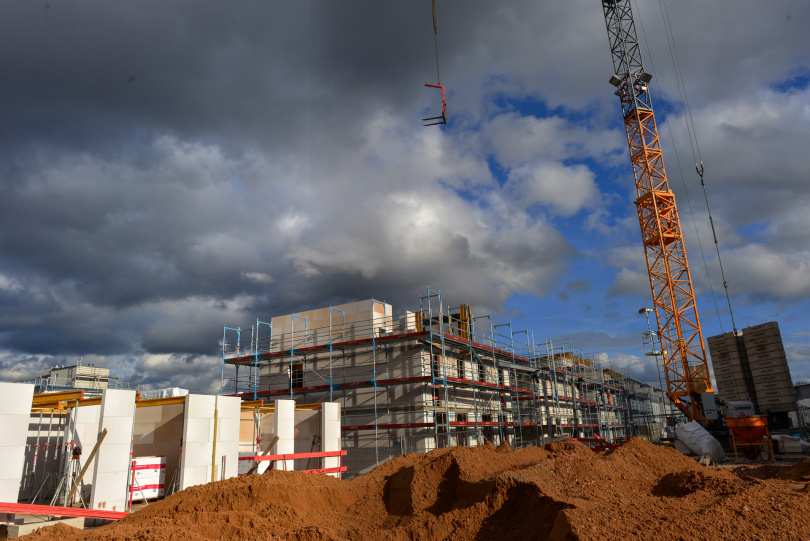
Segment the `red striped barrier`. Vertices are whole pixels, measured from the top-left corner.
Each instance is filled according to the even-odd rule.
[[[65,507],[4,502],[0,502],[0,513],[9,513],[39,515],[69,517],[77,517],[94,518],[112,520],[117,520],[128,515],[129,513],[123,512],[93,509],[88,509]]]
[[[253,461],[257,462],[262,461],[292,460],[296,459],[344,456],[348,453],[345,449],[341,451],[323,452],[300,453],[267,455],[262,456],[260,455],[239,458],[240,461]]]

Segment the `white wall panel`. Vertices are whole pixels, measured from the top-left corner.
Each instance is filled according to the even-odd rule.
[[[88,456],[101,432],[106,428],[107,434],[98,451],[94,466],[90,504],[91,508],[123,511],[129,496],[127,492],[130,455],[135,408],[135,391],[127,390],[105,389],[102,394],[102,403],[100,407],[100,418],[97,425],[97,436],[91,443],[88,439],[83,451],[83,456]]]
[[[322,404],[321,415],[321,448],[323,452],[339,451],[341,447],[340,431],[340,407],[339,403],[327,402]],[[324,468],[329,468],[338,467],[341,462],[340,457],[325,457],[322,462]],[[334,472],[332,476],[338,477],[340,475]]]
[[[203,484],[211,481],[211,468],[213,448],[214,416],[217,396],[191,394],[187,396],[184,412],[183,443],[181,458],[179,489],[184,489],[194,485]]]
[[[3,427],[3,434],[0,440],[0,488],[0,501],[16,503],[22,479],[26,444],[34,386],[30,385],[10,383],[0,383],[0,427]]]
[[[294,440],[295,430],[295,402],[291,400],[275,400],[274,431],[279,438],[278,442],[271,454],[291,454],[295,452],[295,444]],[[274,462],[274,469],[279,470],[292,471],[294,468],[294,460],[287,460]]]
[[[225,479],[238,476],[238,462],[240,434],[241,401],[240,397],[217,396],[217,407],[219,414],[219,421],[217,441],[217,466],[221,468],[223,455],[225,459],[225,472],[217,471],[217,479]]]

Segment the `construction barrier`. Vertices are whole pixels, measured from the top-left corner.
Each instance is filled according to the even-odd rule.
[[[241,461],[251,461],[255,462],[268,461],[281,461],[286,470],[286,461],[289,460],[314,458],[337,457],[341,457],[340,466],[331,468],[325,468],[306,470],[302,470],[302,473],[327,474],[330,473],[340,473],[345,472],[347,468],[342,465],[342,457],[348,453],[345,449],[340,451],[317,452],[299,453],[280,454],[270,455],[259,455],[243,457],[238,458]]]
[[[105,510],[62,507],[43,505],[25,504],[4,502],[0,502],[0,513],[8,513],[38,515],[66,517],[78,517],[117,520],[128,515],[130,513]]]

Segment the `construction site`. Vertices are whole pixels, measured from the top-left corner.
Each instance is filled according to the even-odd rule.
[[[476,317],[466,303],[451,309],[444,303],[441,292],[429,290],[420,298],[419,309],[394,317],[392,305],[373,299],[275,317],[250,329],[224,328],[223,343],[223,393],[250,401],[283,397],[304,404],[340,402],[343,448],[348,451],[347,462],[352,473],[365,471],[386,459],[406,452],[421,452],[454,445],[508,444],[513,447],[537,445],[562,437],[571,437],[598,445],[600,439],[612,444],[633,435],[659,440],[685,419],[662,390],[623,375],[609,361],[573,348],[570,341],[536,343],[532,331],[513,329],[510,324],[499,324],[489,315]]]
[[[675,195],[667,178],[649,86],[654,75],[645,68],[631,0],[601,0],[613,68],[605,82],[618,99],[629,152],[651,307],[637,310],[647,323],[633,350],[639,365],[656,368],[657,378],[568,338],[547,338],[545,328],[523,328],[429,286],[402,307],[369,296],[334,295],[340,304],[310,300],[298,311],[288,312],[291,303],[249,303],[276,311],[245,322],[247,309],[221,309],[239,319],[224,323],[215,362],[222,358],[209,395],[178,388],[135,388],[107,368],[77,361],[0,385],[0,539],[79,540],[277,539],[302,540],[595,540],[612,539],[810,540],[810,384],[794,384],[788,351],[777,321],[737,327],[705,184],[702,158],[696,162],[728,308],[715,307],[718,318],[729,316],[732,331],[704,337]],[[441,115],[422,118],[424,125],[448,129],[447,92],[440,79],[436,0],[432,0],[437,82],[424,85],[441,91]],[[242,271],[243,278],[270,285],[271,275]],[[688,104],[682,72],[677,74],[678,89]],[[164,347],[154,332],[140,339]]]

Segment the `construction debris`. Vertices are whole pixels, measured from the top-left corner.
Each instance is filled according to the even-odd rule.
[[[218,539],[397,540],[550,539],[554,540],[743,539],[779,540],[806,539],[810,533],[810,497],[800,479],[809,466],[705,467],[679,453],[633,438],[618,450],[596,453],[580,443],[569,440],[516,450],[504,446],[458,447],[404,455],[390,460],[367,474],[348,481],[296,472],[275,471],[191,487],[107,526],[85,532],[60,525],[32,534],[28,539],[78,541],[124,539]]]

